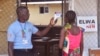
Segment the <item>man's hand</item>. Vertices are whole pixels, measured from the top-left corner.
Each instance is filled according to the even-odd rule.
[[[57,20],[54,20],[54,18],[51,18],[49,25],[52,27],[53,26],[57,23]]]

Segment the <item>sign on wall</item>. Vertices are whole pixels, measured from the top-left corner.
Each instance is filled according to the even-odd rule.
[[[78,16],[77,19],[77,25],[85,29],[85,32],[96,32],[97,30],[97,16]]]

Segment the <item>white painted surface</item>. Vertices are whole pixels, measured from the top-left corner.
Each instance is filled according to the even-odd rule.
[[[84,47],[83,56],[88,56],[88,50],[93,48],[94,49],[98,48],[98,39],[97,32],[86,33],[85,31],[84,35],[83,39],[84,37]]]

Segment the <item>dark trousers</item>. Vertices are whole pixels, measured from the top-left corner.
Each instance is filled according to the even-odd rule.
[[[14,56],[34,56],[34,52],[33,54],[32,50],[27,49],[29,50],[21,49],[14,49]]]

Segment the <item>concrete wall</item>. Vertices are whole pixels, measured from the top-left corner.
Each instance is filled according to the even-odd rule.
[[[40,14],[39,11],[39,7],[44,5],[28,5],[29,10],[30,12],[30,16],[29,21],[36,25],[48,25],[50,20],[54,15],[55,12],[61,12],[61,4],[51,4],[53,5],[49,4],[45,6],[48,6],[49,10],[49,13]],[[61,19],[59,19],[56,25],[61,25]]]
[[[0,0],[0,54],[7,54],[7,47],[6,34],[7,29],[10,23],[14,21],[16,16],[15,13],[16,5],[15,7],[16,3],[15,5],[16,1],[17,0]]]
[[[97,16],[97,0],[73,0],[75,1],[74,5],[74,9],[76,12],[78,16]],[[88,49],[94,48],[98,48],[98,31],[96,32],[85,32],[84,35],[84,51],[83,56],[88,56]],[[99,23],[99,22],[98,21],[98,23]],[[99,35],[100,35],[100,34],[99,33]]]

